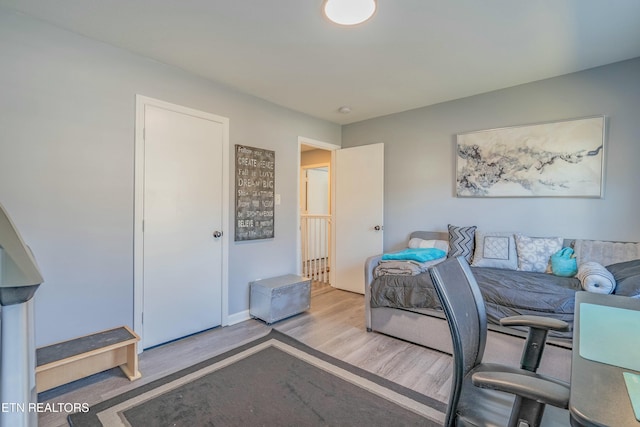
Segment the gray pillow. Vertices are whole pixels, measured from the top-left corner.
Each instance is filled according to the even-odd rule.
[[[617,284],[613,294],[637,298],[640,298],[640,260],[636,259],[637,260],[628,261],[609,265],[605,267],[613,274]]]
[[[449,224],[448,226],[449,236],[449,248],[448,257],[453,257],[462,256],[466,259],[468,263],[471,263],[471,259],[474,251],[474,237],[477,226],[470,226],[462,227]]]
[[[475,248],[473,258],[472,266],[477,267],[489,267],[516,270],[518,267],[518,261],[514,233],[510,232],[484,232],[478,229],[475,234]]]

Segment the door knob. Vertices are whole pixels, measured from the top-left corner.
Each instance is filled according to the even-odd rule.
[[[379,231],[383,229],[383,227],[379,225],[375,225],[377,226],[374,226],[374,230],[377,231]]]
[[[213,232],[213,237],[215,238],[219,238],[224,234],[220,231],[217,231],[217,230]]]

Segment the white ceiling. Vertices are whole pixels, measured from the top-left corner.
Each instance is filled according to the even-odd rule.
[[[371,21],[353,28],[338,27],[327,22],[321,15],[321,0],[0,0],[0,4],[67,29],[178,67],[288,108],[337,123],[344,124],[565,74],[640,56],[640,0],[378,0],[379,10]],[[337,109],[345,104],[353,110],[350,114],[340,114]]]

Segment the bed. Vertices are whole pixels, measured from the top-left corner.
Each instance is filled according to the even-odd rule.
[[[542,315],[573,323],[575,292],[582,290],[580,280],[574,277],[560,277],[545,273],[534,273],[483,267],[471,267],[485,299],[489,329],[485,354],[485,362],[518,364],[527,331],[503,327],[498,324],[500,318],[519,314]],[[365,266],[365,310],[367,330],[385,334],[447,353],[452,353],[449,329],[432,286],[428,272],[407,276],[397,276],[391,275],[374,277],[374,270],[382,259],[380,255],[367,259]],[[571,358],[572,341],[570,332],[550,333],[539,372],[569,381]],[[448,232],[416,231],[409,236],[428,240],[448,240]],[[564,246],[573,245],[574,240],[564,240]],[[637,292],[630,296],[640,296],[640,285]]]

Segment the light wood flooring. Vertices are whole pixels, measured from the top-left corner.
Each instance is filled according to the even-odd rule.
[[[268,326],[259,320],[248,320],[235,325],[207,331],[145,351],[140,355],[139,362],[142,378],[133,382],[129,381],[118,368],[113,369],[40,394],[38,401],[56,403],[86,403],[92,405],[109,398],[221,353],[266,334],[272,328],[287,334],[310,346],[330,355],[443,402],[447,401],[449,391],[452,360],[450,356],[380,334],[366,332],[364,324],[364,299],[362,295],[334,289],[327,285],[313,283],[311,309],[304,313]],[[39,426],[67,426],[66,413],[39,413]]]

